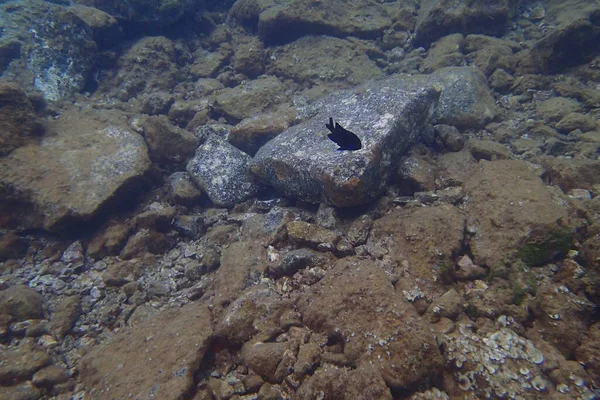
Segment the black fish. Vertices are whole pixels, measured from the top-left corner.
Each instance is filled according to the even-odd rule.
[[[336,122],[334,127],[333,117],[329,117],[329,123],[325,125],[331,132],[327,137],[334,142],[339,146],[338,150],[358,150],[362,148],[361,139],[355,134],[347,130],[340,125]]]

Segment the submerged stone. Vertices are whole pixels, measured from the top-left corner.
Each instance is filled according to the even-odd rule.
[[[313,117],[283,132],[260,149],[250,164],[251,171],[262,179],[287,195],[313,203],[324,203],[345,207],[358,205],[371,201],[381,193],[392,170],[391,165],[415,142],[424,139],[433,132],[428,122],[439,97],[439,90],[433,85],[417,85],[409,78],[396,77],[370,83],[356,90],[342,91],[315,102],[311,112]],[[345,128],[359,136],[363,148],[355,151],[339,151],[337,145],[327,138],[328,131],[325,125],[332,116]]]

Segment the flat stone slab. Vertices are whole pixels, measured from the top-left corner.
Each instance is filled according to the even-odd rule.
[[[64,229],[92,218],[105,208],[116,204],[130,196],[129,190],[137,188],[150,166],[147,148],[143,138],[123,124],[121,113],[93,113],[69,112],[49,124],[47,135],[40,142],[21,147],[0,160],[0,212],[3,216],[0,220],[0,225],[23,229],[42,228],[52,231]]]
[[[339,92],[318,101],[307,109],[309,119],[286,130],[261,148],[250,163],[250,168],[253,173],[286,195],[313,203],[323,203],[343,207],[360,205],[375,199],[383,190],[398,158],[414,143],[431,135],[432,130],[429,121],[440,95],[440,86],[433,84],[423,84],[423,79],[414,80],[410,77],[394,77],[365,84],[357,89]],[[326,137],[329,132],[325,126],[331,117],[346,129],[356,134],[362,140],[362,149],[354,151],[339,151],[338,146]]]

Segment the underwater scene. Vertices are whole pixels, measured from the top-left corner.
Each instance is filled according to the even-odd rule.
[[[0,0],[0,400],[361,400],[600,399],[600,0]]]

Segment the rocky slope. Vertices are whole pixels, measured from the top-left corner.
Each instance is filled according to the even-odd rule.
[[[401,1],[273,0],[134,2],[125,10],[120,2],[52,2],[30,0],[1,3],[0,72],[0,383],[0,399],[447,399],[480,398],[571,399],[600,397],[600,326],[596,309],[600,301],[600,101],[600,4],[596,1],[495,2],[444,0]],[[341,152],[326,136],[329,116],[362,138],[362,150]]]

